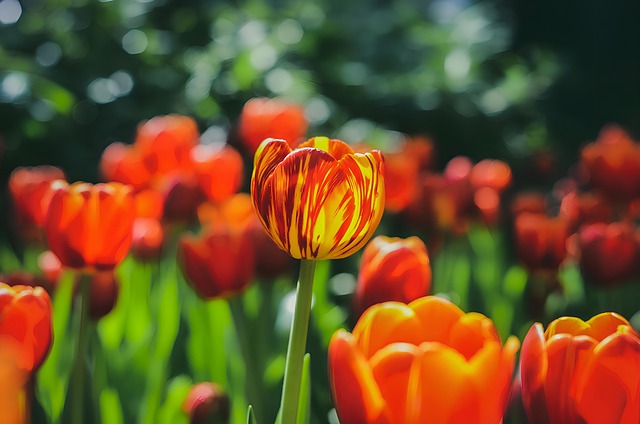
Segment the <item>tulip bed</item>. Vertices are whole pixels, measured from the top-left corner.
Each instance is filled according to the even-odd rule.
[[[239,117],[239,145],[202,142],[195,120],[179,115],[159,116],[141,123],[131,143],[113,143],[103,152],[99,168],[105,183],[66,182],[63,170],[49,166],[15,169],[9,183],[16,229],[23,243],[19,249],[2,246],[0,294],[1,418],[7,423],[202,423],[206,422],[289,423],[640,423],[640,338],[637,332],[640,289],[637,283],[640,248],[636,227],[640,185],[623,177],[640,166],[640,146],[618,127],[610,126],[582,150],[578,174],[559,181],[551,193],[513,192],[511,167],[499,160],[456,157],[440,173],[433,168],[433,142],[423,137],[405,137],[389,150],[317,136],[306,140],[307,123],[299,105],[278,99],[252,99]]]

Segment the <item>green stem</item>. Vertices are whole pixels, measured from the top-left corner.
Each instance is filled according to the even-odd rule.
[[[88,331],[88,311],[90,299],[90,292],[91,288],[90,281],[90,276],[84,274],[80,279],[79,285],[80,309],[79,325],[76,349],[72,373],[71,390],[73,404],[72,407],[71,424],[81,424],[84,420],[84,392],[85,366],[84,362]]]
[[[312,299],[314,274],[316,261],[302,259],[297,289],[294,313],[287,352],[281,406],[282,424],[292,424],[296,423],[302,377],[303,365]]]
[[[251,342],[249,338],[249,326],[244,308],[242,295],[233,295],[228,301],[238,340],[245,364],[245,391],[248,403],[253,407],[254,412],[258,417],[262,412],[261,399],[262,375],[256,368],[256,361],[253,353],[256,349],[252,349]]]

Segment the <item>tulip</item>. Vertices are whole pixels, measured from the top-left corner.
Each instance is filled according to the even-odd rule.
[[[203,382],[192,386],[182,406],[182,410],[188,415],[190,424],[202,424],[218,422],[221,423],[228,423],[230,414],[230,402],[228,397],[224,392],[221,387],[214,383],[207,382]]]
[[[92,185],[87,183],[76,183],[69,185],[66,181],[58,180],[51,184],[49,206],[44,226],[50,250],[54,252],[63,265],[73,268],[84,268],[104,270],[112,269],[127,256],[131,243],[135,208],[130,186],[114,183]]]
[[[433,156],[433,145],[430,140],[422,137],[404,139],[398,151],[389,152],[385,152],[385,206],[387,210],[394,212],[398,212],[403,210],[413,202],[414,198],[418,195],[419,183],[419,172],[424,169],[428,168],[431,163]]]
[[[254,252],[251,238],[246,228],[234,228],[230,226],[217,225],[206,229],[199,237],[188,235],[182,237],[179,244],[179,261],[187,281],[201,298],[206,299],[227,296],[243,291],[251,282],[254,274]]]
[[[597,315],[586,322],[574,317],[562,317],[552,322],[545,331],[540,323],[533,324],[523,342],[520,362],[521,374],[521,387],[524,406],[531,424],[577,424],[590,423],[635,424],[640,422],[640,336],[631,327],[628,321],[616,313],[607,312]]]
[[[256,151],[251,187],[251,194],[255,209],[266,231],[278,246],[296,259],[333,259],[347,257],[362,248],[371,237],[381,219],[384,208],[383,154],[376,150],[363,154],[356,153],[344,142],[323,137],[314,137],[293,151],[284,140],[268,139]]]
[[[341,329],[335,333],[329,345],[329,369],[331,388],[337,414],[341,422],[367,424],[452,423],[499,424],[509,399],[515,356],[519,346],[517,338],[510,336],[503,347],[491,319],[477,313],[465,313],[449,301],[428,295],[407,305],[396,302],[390,302],[374,305],[361,316],[351,334]]]
[[[617,126],[608,126],[603,129],[599,135],[597,141],[588,145],[583,148],[581,162],[590,183],[599,190],[605,196],[614,200],[628,201],[640,195],[640,145],[634,142],[624,130]]]
[[[198,145],[191,151],[195,174],[200,188],[207,198],[212,201],[219,202],[228,198],[238,191],[242,183],[243,171],[243,164],[241,155],[232,147],[223,143],[216,143],[205,145]]]
[[[35,233],[42,227],[46,213],[47,201],[46,195],[52,181],[65,178],[62,170],[56,167],[44,165],[31,168],[21,167],[14,170],[11,174],[9,181],[9,188],[14,205],[16,217],[18,221],[18,225],[27,239],[39,239]]]
[[[569,224],[567,220],[560,218],[551,218],[541,214],[527,213],[522,213],[515,218],[515,240],[517,253],[520,260],[529,271],[533,272],[538,271],[555,272],[564,260],[567,254],[567,239],[569,235]]]
[[[28,403],[27,385],[28,387],[29,374],[20,368],[21,347],[13,340],[0,336],[0,381],[2,385],[2,394],[0,397],[0,411],[2,411],[1,420],[2,424],[23,424],[27,422],[29,414],[27,412]]]
[[[396,301],[407,303],[427,295],[431,282],[431,270],[429,256],[425,244],[417,237],[410,237],[406,239],[376,236],[365,248],[362,256],[356,294],[356,308],[359,315],[372,305],[386,301]]]
[[[194,120],[190,117],[178,115],[168,115],[166,116],[157,116],[140,124],[134,144],[150,174],[157,177],[179,169],[190,169],[192,165],[191,158],[191,149],[197,145],[199,138],[198,128]]]
[[[145,166],[143,158],[134,146],[118,142],[110,144],[103,152],[100,161],[100,169],[102,177],[107,181],[114,181],[133,186],[136,189],[143,189],[150,184],[151,175]]]
[[[164,231],[160,222],[156,219],[141,217],[134,219],[131,250],[134,257],[141,261],[148,261],[158,259],[161,254],[164,237]]]
[[[640,244],[637,239],[633,228],[627,224],[621,223],[599,223],[586,226],[580,230],[577,237],[579,250],[579,263],[582,273],[587,281],[603,286],[614,286],[628,281],[637,274],[640,257]]]
[[[239,135],[247,151],[251,154],[255,153],[261,143],[268,138],[276,138],[285,140],[291,146],[296,145],[304,136],[308,127],[308,123],[301,106],[279,99],[254,98],[246,102],[240,115],[238,127]]]
[[[48,354],[52,343],[53,334],[52,325],[52,308],[50,299],[44,288],[18,285],[11,287],[4,283],[0,282],[0,339],[14,342],[17,347],[17,364],[20,369],[28,372],[32,372],[38,369]]]

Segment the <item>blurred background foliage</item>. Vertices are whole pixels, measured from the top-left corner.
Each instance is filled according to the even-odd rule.
[[[618,122],[635,136],[640,135],[640,57],[635,50],[640,39],[640,2],[575,1],[459,0],[348,1],[326,0],[315,2],[265,1],[77,0],[0,0],[0,136],[2,143],[0,177],[4,191],[9,173],[19,165],[51,164],[62,167],[70,180],[98,181],[98,160],[103,149],[113,141],[132,142],[138,122],[160,114],[179,113],[195,117],[205,140],[234,139],[234,125],[244,102],[255,96],[284,97],[303,104],[311,124],[309,134],[328,134],[353,142],[364,140],[388,146],[400,132],[430,135],[436,142],[440,166],[459,153],[478,159],[488,157],[504,159],[513,166],[516,184],[550,184],[577,159],[578,147],[594,138],[605,123]],[[552,153],[556,174],[542,179],[526,178],[536,157]]]

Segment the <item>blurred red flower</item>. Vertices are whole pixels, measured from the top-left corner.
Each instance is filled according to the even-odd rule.
[[[49,205],[44,225],[48,243],[51,250],[60,260],[63,265],[73,268],[83,268],[103,270],[113,269],[128,253],[131,243],[135,210],[131,187],[119,183],[93,184],[79,182],[69,185],[66,181],[58,180],[51,184]]]
[[[44,165],[30,168],[26,167],[16,168],[11,174],[9,181],[9,188],[13,202],[15,215],[22,235],[27,241],[34,241],[40,239],[40,232],[43,224],[47,206],[47,200],[46,195],[52,181],[65,178],[63,171],[56,167]]]
[[[515,219],[515,237],[516,251],[519,259],[530,272],[543,271],[555,273],[567,254],[567,240],[569,236],[569,224],[567,220],[560,218],[552,218],[542,214],[528,213],[521,213]]]
[[[264,140],[268,138],[284,139],[292,147],[303,139],[308,127],[308,123],[301,106],[281,99],[253,98],[245,103],[240,116],[238,126],[239,135],[248,153],[253,154]]]
[[[640,261],[640,243],[634,228],[627,223],[597,223],[582,228],[577,235],[579,254],[579,264],[583,275],[587,281],[602,286],[614,286],[626,282],[638,274]]]
[[[588,181],[605,196],[614,200],[628,201],[640,195],[640,145],[630,138],[629,134],[618,126],[611,125],[602,129],[596,141],[585,146],[582,150],[581,165],[586,172]]]
[[[386,301],[397,301],[408,303],[416,299],[427,295],[431,284],[431,270],[429,256],[425,244],[417,237],[410,237],[405,239],[382,236],[377,236],[368,243],[363,252],[358,279],[356,294],[356,310],[359,315],[372,305]]]
[[[35,287],[18,285],[12,287],[0,281],[0,344],[6,341],[17,342],[16,346],[18,355],[17,359],[17,365],[21,370],[32,372],[38,369],[46,357],[51,347],[53,337],[52,320],[52,310],[50,298],[46,291],[41,287]]]
[[[197,145],[191,152],[196,177],[200,188],[207,198],[212,201],[219,202],[228,198],[238,191],[242,183],[243,173],[243,163],[241,155],[232,147],[224,143],[216,143],[205,145]]]

